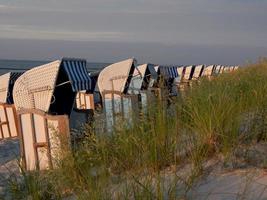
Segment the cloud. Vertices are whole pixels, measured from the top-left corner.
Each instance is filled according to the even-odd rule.
[[[175,43],[204,44],[245,44],[257,46],[260,45],[267,46],[265,39],[267,32],[266,20],[267,1],[253,0],[190,0],[183,1],[179,0],[101,0],[48,0],[44,1],[38,0],[11,0],[1,4],[0,9],[0,38],[15,38],[56,39],[86,41],[111,41],[151,42],[169,44]]]
[[[87,31],[76,31],[57,29],[49,30],[45,30],[40,27],[21,26],[17,25],[6,25],[0,27],[1,36],[5,38],[22,39],[38,39],[63,40],[85,41],[111,40],[120,38],[124,37],[122,32],[114,32],[104,31],[100,32],[92,31],[91,32]]]

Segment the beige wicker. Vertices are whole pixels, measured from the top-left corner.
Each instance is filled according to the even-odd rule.
[[[128,59],[108,66],[101,71],[99,75],[97,83],[99,90],[102,95],[106,91],[115,91],[123,93],[127,83],[127,80],[130,74],[130,71],[134,65],[135,68],[136,64],[136,60],[134,59]]]
[[[212,65],[208,65],[210,66],[206,66],[204,69],[203,76],[208,76],[208,77],[212,75],[213,69],[214,66]]]
[[[220,71],[219,73],[222,74],[224,70],[225,66],[221,66]]]
[[[226,72],[230,72],[230,66],[225,66],[224,69],[224,74]]]
[[[6,103],[6,102],[8,95],[11,95],[9,94],[8,93],[8,89],[9,85],[10,73],[6,73],[6,74],[0,76],[0,102],[2,103]]]
[[[27,71],[22,75],[18,78],[14,86],[13,93],[14,103],[18,111],[22,108],[37,109],[47,112],[49,108],[55,86],[61,60],[58,60],[53,62],[37,67]]]
[[[177,71],[179,76],[182,77],[183,76],[183,72],[184,66],[179,66],[181,67],[177,67]]]
[[[185,73],[183,77],[183,81],[188,81],[190,78],[190,74],[193,66],[187,66],[185,70]]]
[[[230,72],[234,71],[235,66],[230,66]]]
[[[192,79],[195,80],[199,78],[201,74],[200,75],[203,65],[197,65],[195,68],[194,73]]]

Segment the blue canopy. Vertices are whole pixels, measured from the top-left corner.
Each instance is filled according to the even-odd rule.
[[[177,72],[177,67],[161,66],[159,68],[159,73],[166,77],[167,78],[174,78],[179,77],[178,70]]]
[[[71,83],[72,89],[75,93],[76,92],[84,90],[91,90],[92,85],[91,80],[91,79],[88,74],[86,67],[86,60],[69,59],[63,58],[61,64],[65,70]]]

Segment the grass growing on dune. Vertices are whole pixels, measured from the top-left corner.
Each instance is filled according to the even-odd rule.
[[[25,175],[20,181],[12,181],[11,193],[14,198],[26,198],[30,196],[34,199],[43,199],[47,197],[59,200],[65,196],[72,195],[81,199],[172,199],[183,196],[192,185],[194,180],[201,172],[203,162],[215,154],[220,153],[228,156],[239,144],[248,143],[252,141],[266,140],[267,120],[267,60],[262,60],[256,64],[229,74],[223,74],[210,80],[204,78],[194,83],[192,87],[188,88],[169,106],[167,100],[156,102],[149,106],[147,114],[137,121],[134,121],[132,127],[120,125],[111,135],[103,134],[96,135],[93,131],[86,129],[87,136],[82,143],[65,157],[60,163],[60,167],[56,170],[34,174]],[[184,177],[174,175],[170,178],[163,173],[167,169],[172,169],[185,163],[192,164],[193,169]]]

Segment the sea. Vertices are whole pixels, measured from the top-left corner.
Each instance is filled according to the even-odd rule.
[[[22,72],[41,65],[51,62],[52,61],[46,61],[28,60],[6,60],[0,59],[0,75],[10,72]],[[87,62],[87,68],[88,72],[93,72],[98,71],[111,64],[109,63],[95,63]]]

